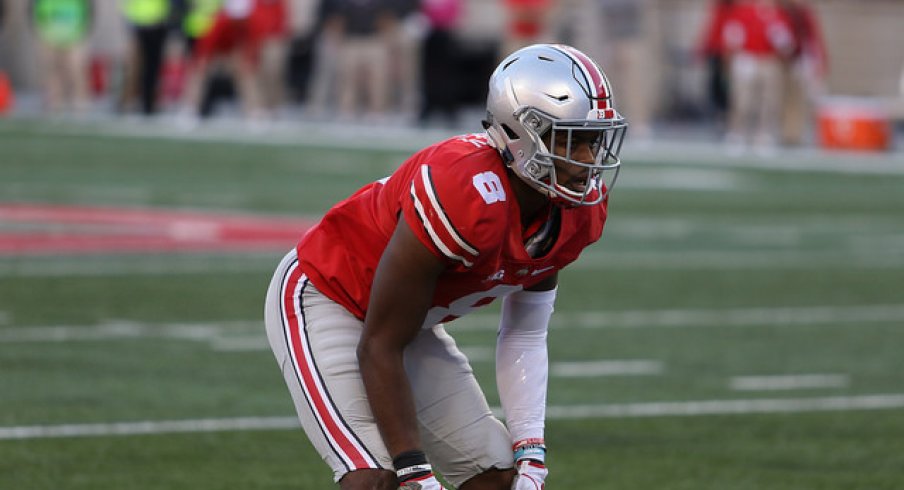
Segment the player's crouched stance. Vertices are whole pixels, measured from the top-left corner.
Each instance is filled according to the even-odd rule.
[[[490,78],[485,134],[466,135],[440,142],[413,155],[390,177],[367,185],[332,208],[281,262],[269,287],[265,310],[268,338],[289,388],[305,432],[343,489],[441,489],[436,473],[453,487],[465,490],[538,490],[546,479],[544,429],[547,383],[547,330],[556,295],[557,271],[576,259],[584,248],[600,237],[606,218],[607,198],[620,164],[618,154],[627,124],[613,108],[612,92],[603,71],[583,53],[565,45],[535,45],[515,52],[502,62]],[[494,417],[464,355],[443,325],[497,298],[503,298],[496,349],[496,379],[506,424]]]

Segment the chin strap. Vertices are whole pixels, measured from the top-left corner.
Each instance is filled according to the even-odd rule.
[[[487,134],[489,144],[499,152],[506,166],[510,166],[514,161],[514,157],[512,153],[504,144],[504,140],[498,133],[498,129],[494,127],[491,121],[492,116],[488,113],[487,119],[480,121]]]

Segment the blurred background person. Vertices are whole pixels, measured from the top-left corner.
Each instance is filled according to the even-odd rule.
[[[807,0],[782,0],[781,5],[788,17],[794,42],[794,48],[789,59],[785,62],[783,73],[784,95],[781,117],[781,144],[788,146],[795,146],[801,144],[814,118],[814,108],[819,97],[825,95],[825,81],[828,74],[828,59],[827,50],[818,16],[812,4]]]
[[[454,32],[461,17],[463,8],[462,0],[422,0],[421,11],[427,22],[427,32],[422,46],[420,94],[422,98],[419,119],[420,123],[427,123],[434,114],[439,114],[447,124],[454,124],[457,118],[456,67],[453,61],[456,56],[456,41]]]
[[[210,29],[196,42],[192,56],[183,99],[183,105],[180,121],[184,126],[190,128],[200,120],[202,98],[207,81],[214,67],[223,66],[231,77],[239,96],[242,112],[248,121],[260,121],[264,119],[261,91],[259,85],[260,45],[259,33],[254,30],[252,23],[252,15],[256,5],[256,0],[223,0]]]
[[[185,43],[184,51],[187,56],[192,55],[199,39],[208,33],[212,28],[215,22],[222,0],[182,0],[187,2],[184,7],[185,11],[182,17],[182,33]]]
[[[320,0],[316,12],[311,35],[313,42],[313,55],[310,81],[308,85],[307,102],[311,116],[318,118],[331,114],[337,105],[337,89],[339,66],[338,60],[342,36],[342,27],[339,16],[335,15],[338,0]]]
[[[384,116],[388,107],[390,88],[390,45],[394,29],[399,27],[394,20],[392,0],[336,0],[336,8],[333,14],[341,30],[338,64],[339,115],[344,118],[357,118],[363,115],[374,117]]]
[[[716,126],[720,134],[724,133],[729,104],[729,82],[727,52],[724,33],[726,24],[737,0],[710,0],[708,16],[696,48],[696,55],[706,64],[706,90],[707,96]]]
[[[259,82],[263,108],[270,117],[274,116],[287,103],[287,67],[291,34],[289,26],[290,8],[287,0],[257,0],[251,18],[254,35],[260,41],[260,57]]]
[[[769,153],[774,150],[777,139],[777,122],[780,118],[783,93],[782,76],[782,65],[794,50],[794,41],[787,17],[775,0],[740,0],[732,10],[725,27],[725,40],[730,58],[730,87],[729,125],[726,142],[731,153],[743,152],[746,146],[751,145],[760,153]]]
[[[421,86],[421,47],[424,42],[428,27],[427,21],[421,11],[421,0],[392,0],[393,6],[393,19],[399,25],[391,30],[392,35],[390,41],[390,58],[392,65],[390,72],[391,77],[390,86],[390,103],[392,110],[400,115],[403,119],[408,120],[417,115],[421,100],[420,94]]]
[[[39,58],[44,110],[53,113],[64,112],[83,113],[90,108],[89,82],[89,56],[88,41],[91,34],[93,21],[93,4],[91,0],[32,0],[30,4],[30,17],[39,49]]]
[[[140,102],[140,112],[146,116],[157,114],[159,89],[167,37],[174,24],[175,11],[171,0],[120,0],[120,5],[124,16],[131,30],[132,37],[120,102],[120,110],[129,111],[137,96]]]
[[[501,0],[506,13],[504,35],[499,56],[502,58],[522,47],[541,42],[551,42],[556,40],[552,28],[554,16],[553,11],[556,4],[553,0]]]
[[[602,46],[604,46],[604,64],[609,67],[608,73],[615,92],[620,102],[619,110],[631,120],[631,137],[638,142],[647,140],[652,134],[653,91],[650,82],[648,66],[651,56],[646,39],[646,12],[648,5],[646,0],[598,0],[601,16]]]
[[[168,102],[175,106],[177,112],[181,110],[187,112],[184,107],[188,86],[195,81],[194,66],[195,52],[198,42],[202,38],[212,29],[223,0],[177,0],[180,8],[179,20],[181,44],[181,48],[170,48],[178,54],[174,56],[168,56],[164,70],[164,86],[168,82],[171,86],[166,88]],[[208,92],[207,76],[201,80],[201,99],[199,112],[204,115],[206,106],[212,104],[212,97]],[[170,71],[176,73],[167,73],[167,67]],[[166,80],[169,74],[171,79]],[[191,119],[186,115],[186,120]]]
[[[14,104],[14,96],[12,87],[6,74],[1,68],[0,70],[0,115],[7,113]],[[4,0],[0,0],[0,33],[2,33],[5,27],[6,13]]]

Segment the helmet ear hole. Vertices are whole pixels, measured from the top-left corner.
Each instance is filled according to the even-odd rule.
[[[502,129],[504,130],[508,138],[513,141],[515,140],[519,140],[520,138],[518,134],[509,126],[505,123],[501,124]]]

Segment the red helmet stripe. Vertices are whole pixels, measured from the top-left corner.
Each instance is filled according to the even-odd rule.
[[[557,48],[567,55],[580,67],[590,83],[591,95],[595,101],[595,109],[610,109],[609,99],[611,92],[607,78],[598,65],[582,52],[569,46],[563,45],[558,45]]]

